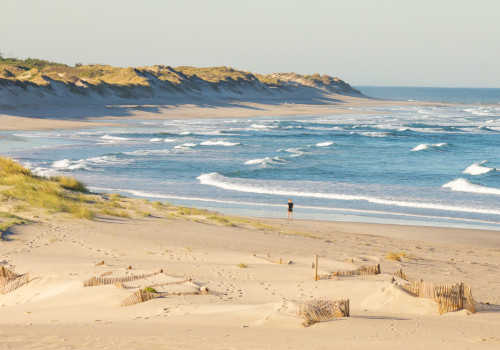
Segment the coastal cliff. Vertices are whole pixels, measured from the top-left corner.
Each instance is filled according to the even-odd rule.
[[[160,103],[168,103],[170,99],[178,98],[195,99],[236,99],[241,100],[270,99],[281,99],[298,100],[319,99],[323,96],[334,94],[362,96],[360,92],[338,78],[320,74],[304,75],[293,73],[277,73],[262,75],[226,67],[199,68],[184,66],[174,68],[169,66],[157,65],[153,66],[120,68],[107,65],[78,65],[72,66],[35,59],[19,60],[0,57],[0,106],[9,107],[37,104],[69,104],[92,103],[124,104],[141,102]]]

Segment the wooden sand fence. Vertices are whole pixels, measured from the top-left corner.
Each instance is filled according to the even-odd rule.
[[[394,275],[410,282],[410,283],[401,285],[405,290],[414,295],[423,298],[427,298],[435,300],[438,304],[439,314],[443,314],[451,311],[455,311],[461,309],[465,309],[471,313],[476,313],[476,309],[475,302],[472,295],[471,288],[468,284],[461,283],[453,284],[437,284],[426,281],[414,281],[403,272],[400,268]]]
[[[305,318],[304,326],[307,327],[317,323],[330,320],[341,317],[349,317],[350,313],[349,306],[349,299],[337,300],[331,300],[323,298],[319,299],[315,299],[294,303],[297,305],[292,309],[290,313]]]
[[[140,289],[134,292],[125,299],[124,299],[120,305],[122,307],[133,305],[140,303],[145,302],[152,299],[175,295],[197,295],[208,294],[208,288],[202,288],[198,291],[186,292],[159,292],[155,293],[146,291],[144,289]]]
[[[426,281],[413,281],[408,284],[401,285],[403,288],[412,294],[422,298],[427,298],[435,300],[438,304],[439,314],[443,314],[451,311],[455,311],[461,309],[465,309],[471,313],[476,313],[475,301],[472,296],[471,289],[469,285],[463,283],[451,284],[436,284]]]
[[[0,294],[6,294],[11,292],[28,283],[29,279],[29,275],[27,274],[19,275],[13,271],[9,270],[2,266],[0,269]]]
[[[318,275],[316,269],[315,276],[315,280],[330,279],[335,279],[339,276],[343,276],[364,275],[377,275],[381,273],[380,265],[378,263],[377,265],[369,266],[363,266],[360,268],[351,270],[337,271],[330,274],[322,275]]]
[[[162,287],[172,285],[180,285],[188,282],[192,282],[192,279],[188,278],[186,278],[186,279],[178,281],[165,282],[161,283],[151,284],[150,287],[154,288],[158,287]],[[121,282],[116,282],[115,284],[118,288],[127,289],[135,289],[138,287],[134,286],[130,286],[126,285]]]
[[[159,270],[152,273],[139,275],[133,275],[121,277],[103,277],[106,273],[98,277],[93,277],[88,280],[83,282],[83,286],[86,287],[103,285],[129,282],[154,276],[164,272],[163,270]]]
[[[271,259],[269,255],[267,254],[264,256],[260,256],[254,253],[253,256],[262,260],[276,264],[284,264],[284,262],[283,258],[278,258],[280,259],[276,260]]]

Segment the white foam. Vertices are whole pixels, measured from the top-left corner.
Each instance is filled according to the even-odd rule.
[[[453,191],[464,192],[483,194],[500,195],[500,189],[492,188],[487,187],[473,184],[462,178],[457,179],[443,185],[442,187],[449,188]]]
[[[254,129],[265,130],[270,129],[274,129],[278,127],[274,125],[256,124],[251,124],[250,127]]]
[[[319,147],[326,147],[334,144],[334,142],[328,141],[330,142],[325,142],[317,143],[316,146]]]
[[[153,142],[159,142],[163,140],[160,138],[153,138],[148,141]]]
[[[350,134],[357,134],[362,136],[373,137],[386,137],[388,134],[385,132],[350,132]]]
[[[466,168],[463,172],[463,173],[473,175],[479,175],[487,173],[496,170],[495,168],[491,168],[483,166],[481,165],[488,161],[484,160],[484,161],[477,163],[475,163]]]
[[[176,139],[166,138],[165,137],[164,142],[168,143],[172,142],[176,142],[177,140]]]
[[[123,154],[127,155],[138,156],[155,155],[159,155],[171,153],[171,150],[167,149],[164,149],[160,150],[138,150],[130,152],[123,152]]]
[[[430,149],[443,147],[449,145],[446,143],[439,143],[435,144],[420,144],[412,149],[411,151],[417,151],[426,150]]]
[[[102,139],[112,141],[126,141],[129,139],[122,137],[107,135],[105,135],[100,138]]]
[[[286,196],[332,199],[338,200],[355,201],[364,201],[377,204],[401,207],[438,210],[460,212],[472,212],[476,213],[500,215],[500,210],[481,208],[461,207],[449,205],[416,202],[400,201],[374,197],[355,195],[350,195],[331,193],[306,192],[282,190],[274,188],[263,187],[257,184],[252,184],[252,182],[244,179],[230,179],[217,173],[202,174],[197,178],[201,184],[208,185],[228,190],[251,193]],[[500,195],[500,190],[496,190],[498,191]]]
[[[267,157],[266,158],[256,159],[249,160],[244,163],[246,165],[253,165],[257,164],[264,165],[275,163],[283,163],[287,162],[283,159],[279,157],[273,157],[275,158]]]
[[[230,142],[226,141],[218,140],[212,141],[214,140],[209,140],[207,141],[201,142],[200,145],[211,146],[216,146],[218,145],[228,147],[232,146],[241,145],[241,143]]]
[[[62,160],[56,161],[52,164],[52,168],[55,168],[61,170],[71,170],[82,169],[91,170],[86,167],[87,163],[86,161],[82,159],[76,161],[72,161],[68,159],[64,159]]]
[[[47,177],[51,177],[57,175],[58,173],[56,170],[52,169],[45,168],[41,167],[38,167],[31,169],[32,173],[38,176]]]
[[[185,144],[178,145],[173,148],[179,149],[182,149],[187,148],[194,147],[198,144],[194,143],[183,143]]]
[[[72,162],[68,159],[62,159],[64,160],[55,161],[52,165],[53,168],[67,168],[71,163]]]

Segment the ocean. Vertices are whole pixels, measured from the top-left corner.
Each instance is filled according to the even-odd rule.
[[[15,158],[40,175],[62,174],[83,180],[93,192],[117,192],[125,195],[243,215],[285,218],[287,198],[293,199],[295,219],[310,219],[494,229],[500,229],[500,98],[492,98],[488,88],[484,98],[464,99],[455,105],[420,105],[349,108],[346,113],[315,116],[264,117],[245,119],[181,120],[122,120],[122,126],[69,130],[22,132],[0,132],[0,155]],[[433,101],[450,102],[449,92],[433,88],[413,95],[403,88],[395,98],[417,101],[431,93]],[[387,88],[361,89],[367,95],[386,98]]]

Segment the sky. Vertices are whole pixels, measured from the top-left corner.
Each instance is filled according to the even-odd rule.
[[[76,63],[90,64],[97,63],[123,67],[161,64],[175,67],[183,65],[202,67],[227,66],[256,73],[291,72],[302,74],[320,73],[339,77],[352,85],[460,87],[500,87],[500,0],[223,0],[0,0],[0,51],[4,57],[40,58],[72,65]]]

